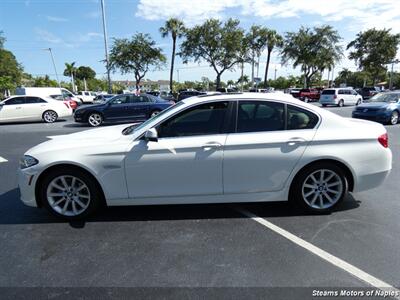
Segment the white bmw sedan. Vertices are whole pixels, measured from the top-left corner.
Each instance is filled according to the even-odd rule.
[[[282,201],[290,200],[306,209],[317,212],[329,211],[339,203],[348,191],[357,192],[373,188],[381,184],[388,175],[392,166],[392,156],[386,131],[382,125],[364,120],[346,119],[318,107],[301,102],[286,94],[257,94],[251,93],[192,97],[179,102],[138,126],[119,125],[62,136],[57,136],[27,151],[20,161],[19,184],[23,203],[30,206],[45,207],[57,215],[69,219],[84,218],[101,205],[132,205],[243,202]]]
[[[42,120],[47,123],[53,123],[59,118],[72,116],[72,108],[68,106],[68,104],[46,97],[28,96],[13,96],[1,102],[0,103],[0,123],[13,122],[17,122],[38,121]]]

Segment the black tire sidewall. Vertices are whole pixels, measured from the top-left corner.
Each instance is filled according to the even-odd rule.
[[[99,208],[102,202],[102,195],[95,181],[88,175],[84,172],[78,169],[67,169],[61,168],[58,170],[54,170],[48,173],[45,177],[41,182],[39,187],[39,191],[40,201],[44,207],[54,215],[60,218],[67,220],[80,220],[86,218]],[[53,209],[48,202],[47,197],[47,190],[48,186],[53,179],[59,176],[63,176],[64,175],[69,175],[74,176],[78,178],[84,182],[88,186],[90,193],[91,197],[90,202],[88,207],[85,211],[80,214],[76,216],[65,216],[60,214]]]
[[[292,184],[289,195],[289,201],[298,207],[305,211],[316,213],[323,213],[330,212],[338,205],[342,202],[344,198],[348,191],[348,183],[345,174],[342,169],[335,164],[327,162],[322,162],[320,163],[316,163],[302,170],[295,178]],[[328,169],[338,174],[342,182],[343,186],[343,190],[341,195],[338,201],[332,206],[328,208],[324,209],[316,209],[308,205],[303,198],[302,193],[302,186],[305,179],[312,173],[321,169]]]

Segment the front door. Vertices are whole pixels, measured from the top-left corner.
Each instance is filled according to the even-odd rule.
[[[219,195],[223,193],[222,180],[223,150],[226,138],[226,127],[228,115],[229,101],[220,101],[203,104],[188,108],[160,124],[157,128],[159,138],[157,142],[141,140],[136,142],[126,157],[125,166],[128,189],[130,198],[178,196]]]
[[[0,106],[0,122],[13,122],[21,120],[21,121],[24,120],[25,116],[24,109],[25,101],[25,97],[21,96],[22,97],[15,97],[5,101],[4,105]]]
[[[265,101],[240,101],[238,106],[237,123],[237,133],[229,134],[225,145],[223,171],[224,194],[241,193],[251,193],[277,191],[282,190],[288,178],[315,134],[314,128],[318,122],[318,118],[315,114],[292,105],[287,105],[287,117],[285,117],[285,106],[281,103]]]
[[[130,110],[129,112],[130,102],[130,95],[121,95],[114,97],[114,99],[108,103],[108,107],[104,110],[104,115],[106,120],[111,121],[121,121],[125,120],[129,118]]]

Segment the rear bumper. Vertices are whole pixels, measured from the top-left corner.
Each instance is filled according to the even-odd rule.
[[[356,185],[355,184],[354,192],[359,192],[364,191],[375,188],[379,186],[383,183],[390,173],[390,170],[361,176],[358,177],[358,181]]]
[[[339,99],[320,99],[319,102],[320,104],[327,105],[338,105],[338,103]]]

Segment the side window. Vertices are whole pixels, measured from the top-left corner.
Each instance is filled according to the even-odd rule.
[[[289,130],[306,129],[311,129],[315,127],[319,120],[318,116],[311,112],[288,104],[287,109],[287,129]]]
[[[238,106],[237,123],[237,132],[256,132],[269,131],[284,130],[284,105],[280,103],[271,102],[263,101],[240,101]]]
[[[135,95],[131,95],[131,103],[144,103],[151,102],[148,97],[141,95],[137,96]]]
[[[225,101],[226,102],[216,102],[203,104],[190,108],[167,120],[157,127],[160,137],[174,137],[189,136],[206,135],[219,134],[223,132],[224,121],[228,111],[229,102]]]
[[[341,94],[345,94],[345,91],[344,90],[340,90],[339,89],[338,94],[343,95]]]
[[[25,97],[17,97],[6,101],[5,104],[6,105],[17,105],[24,104],[25,102]]]
[[[122,95],[117,97],[110,103],[113,105],[119,105],[126,104],[130,103],[130,96],[128,95]]]
[[[26,97],[25,100],[26,103],[29,104],[44,103],[46,103],[46,101],[40,98],[36,97]]]

